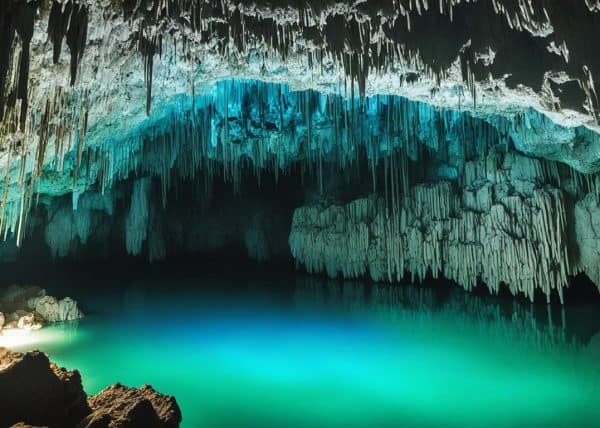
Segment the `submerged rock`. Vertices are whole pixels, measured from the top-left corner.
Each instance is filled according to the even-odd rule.
[[[116,384],[105,389],[95,396],[90,398],[89,402],[92,412],[79,424],[78,428],[109,427],[172,428],[178,427],[182,419],[181,411],[174,397],[163,395],[157,392],[149,385],[143,385],[140,389],[127,387],[120,384]]]
[[[109,427],[174,428],[178,427],[182,419],[181,411],[174,397],[160,394],[149,385],[145,385],[138,389],[116,384],[105,389],[95,396],[88,398],[83,390],[81,376],[77,370],[69,371],[50,362],[46,355],[38,351],[23,353],[14,352],[0,347],[0,427],[11,426],[22,428],[37,426],[72,428],[76,427],[87,428]]]

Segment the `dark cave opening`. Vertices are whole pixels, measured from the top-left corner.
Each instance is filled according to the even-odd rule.
[[[114,201],[110,213],[100,213],[85,242],[75,235],[63,254],[54,254],[44,230],[48,223],[70,212],[73,203],[71,194],[40,201],[31,211],[27,235],[12,261],[3,263],[2,274],[27,281],[42,277],[48,272],[91,271],[112,275],[138,271],[169,272],[180,268],[193,266],[211,272],[232,266],[241,271],[268,269],[292,271],[295,267],[287,244],[293,212],[300,205],[324,200],[325,196],[328,202],[345,203],[369,193],[372,185],[365,159],[361,159],[354,170],[341,170],[337,165],[323,162],[321,179],[297,162],[282,173],[244,168],[237,183],[233,183],[218,173],[211,177],[197,176],[192,179],[181,178],[178,171],[172,171],[167,190],[158,178],[149,179],[149,209],[154,217],[150,221],[150,228],[160,228],[165,238],[165,256],[154,260],[149,255],[149,244],[147,239],[138,254],[130,254],[124,243],[133,190],[137,177],[132,173],[128,179],[118,182],[106,197]],[[263,242],[264,247],[254,248]]]

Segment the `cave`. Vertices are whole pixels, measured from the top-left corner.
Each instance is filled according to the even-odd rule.
[[[542,0],[4,0],[0,12],[0,427],[96,428],[101,427],[469,427],[600,427],[600,132],[600,59],[592,42],[600,37],[600,1],[563,2]]]

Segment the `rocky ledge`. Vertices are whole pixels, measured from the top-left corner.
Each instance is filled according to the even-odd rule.
[[[25,427],[29,426],[90,428],[113,427],[175,428],[179,426],[182,418],[180,409],[174,397],[162,395],[154,390],[151,386],[145,385],[138,389],[116,384],[105,389],[93,397],[87,397],[83,390],[80,373],[76,370],[68,371],[49,361],[47,355],[38,351],[18,353],[0,347],[0,427]]]
[[[44,324],[63,321],[69,321],[83,318],[84,314],[79,308],[77,302],[70,297],[66,297],[61,300],[47,294],[46,290],[35,286],[25,286],[11,285],[2,292],[0,292],[0,335],[7,331],[20,329],[25,330],[36,330],[42,327]]]

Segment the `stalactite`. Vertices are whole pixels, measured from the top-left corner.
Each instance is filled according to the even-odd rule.
[[[544,174],[539,161],[510,153],[506,156],[511,160],[502,162],[502,155],[493,149],[487,156],[471,163],[461,180],[461,188],[455,189],[447,182],[414,185],[398,202],[385,203],[385,198],[376,195],[355,201],[345,206],[307,206],[295,210],[289,242],[293,257],[310,272],[327,272],[332,278],[340,274],[347,278],[361,277],[366,271],[375,280],[398,281],[409,271],[413,281],[422,281],[429,273],[434,277],[441,275],[456,282],[467,290],[472,290],[480,280],[494,293],[498,293],[501,284],[507,284],[513,294],[522,293],[533,301],[536,290],[542,291],[548,301],[555,292],[562,303],[564,288],[568,286],[568,277],[580,271],[572,262],[573,254],[566,239],[566,208],[562,192],[558,189],[545,187]],[[525,181],[533,183],[532,187],[519,183]],[[463,204],[457,204],[461,192]],[[481,185],[481,177],[489,181]],[[520,193],[509,194],[511,188]]]
[[[141,178],[134,182],[132,191],[129,211],[125,221],[125,241],[127,252],[133,255],[137,255],[141,254],[143,244],[148,235],[149,228],[149,224],[151,181],[147,178]]]
[[[409,271],[417,281],[430,274],[449,278],[472,290],[481,279],[496,293],[502,282],[532,298],[538,289],[548,296],[562,292],[568,276],[581,269],[566,249],[564,192],[577,200],[589,192],[598,193],[597,176],[587,177],[559,164],[518,155],[513,144],[515,138],[529,139],[530,125],[541,121],[539,112],[526,111],[514,121],[496,116],[477,117],[469,112],[452,111],[394,96],[345,99],[339,95],[293,91],[285,86],[255,81],[230,81],[215,84],[214,91],[164,107],[129,132],[108,135],[96,145],[85,144],[87,100],[84,96],[73,102],[69,88],[50,93],[40,120],[38,151],[31,153],[35,167],[29,173],[24,145],[14,141],[9,155],[18,157],[18,178],[9,174],[12,159],[8,159],[1,223],[4,236],[26,234],[28,212],[38,192],[53,197],[73,193],[71,210],[81,210],[81,220],[74,221],[70,242],[77,237],[84,245],[95,221],[78,196],[94,190],[108,195],[115,186],[133,176],[139,178],[133,186],[127,217],[126,248],[130,254],[140,254],[146,247],[151,260],[161,259],[166,253],[165,237],[150,212],[162,209],[150,196],[150,183],[154,181],[164,209],[170,202],[166,197],[179,180],[199,180],[208,196],[215,177],[222,178],[241,194],[243,173],[282,175],[297,167],[325,193],[330,176],[355,174],[358,182],[362,165],[370,170],[373,189],[382,196],[362,199],[341,208],[312,207],[294,218],[296,233],[289,238],[296,260],[310,271],[353,277],[368,274],[376,280],[399,281]],[[57,257],[69,250],[52,229],[47,234]],[[261,258],[265,249],[255,244],[261,238],[249,233],[247,245],[256,258]],[[49,136],[55,135],[53,164],[44,161]],[[311,232],[315,224],[332,234]]]
[[[49,215],[48,223],[45,228],[45,239],[53,257],[64,257],[69,253],[74,233],[75,224],[74,223],[71,210],[63,205],[58,205]]]
[[[373,14],[370,7],[358,8],[349,4],[297,4],[297,19],[285,7],[274,5],[272,13],[264,15],[241,2],[222,1],[220,7],[214,7],[210,3],[185,0],[143,1],[123,1],[122,6],[124,17],[132,23],[137,17],[144,25],[165,33],[179,26],[185,45],[194,39],[194,34],[216,43],[215,49],[228,60],[237,55],[244,57],[253,52],[259,52],[261,57],[278,56],[284,63],[294,51],[305,56],[309,69],[314,70],[322,67],[324,56],[332,61],[344,72],[347,92],[353,98],[355,86],[360,94],[364,96],[369,76],[387,72],[399,63],[423,71],[425,75],[439,83],[447,77],[455,59],[460,58],[463,81],[471,92],[474,106],[477,98],[477,82],[485,80],[491,72],[502,79],[503,69],[497,69],[492,61],[484,64],[480,57],[483,49],[501,47],[508,42],[514,45],[514,49],[525,49],[513,33],[526,34],[528,39],[532,39],[556,25],[557,38],[561,43],[563,53],[569,50],[566,46],[580,43],[579,36],[573,34],[560,9],[537,1],[526,7],[517,2],[506,0],[495,0],[491,2],[478,2],[476,6],[467,8],[465,0],[439,1],[439,8],[432,7],[426,2],[409,0],[382,2],[378,14]],[[592,52],[586,52],[575,66],[567,57],[564,65],[578,78],[593,113],[597,107],[591,96],[596,89],[587,83],[593,81],[581,67],[596,61]],[[594,29],[593,6],[577,8],[578,16]],[[436,36],[430,29],[437,27],[445,37]]]
[[[156,54],[162,55],[162,35],[147,35],[144,29],[142,27],[139,31],[138,49],[141,53],[144,61],[144,78],[146,86],[146,115],[150,114],[152,94],[153,68],[154,66],[154,58]]]
[[[160,117],[152,118],[126,134],[109,136],[98,146],[84,144],[87,128],[87,95],[79,96],[76,102],[70,99],[73,95],[68,89],[58,88],[48,95],[45,109],[39,120],[40,136],[34,157],[36,167],[30,172],[21,171],[18,184],[28,183],[24,208],[24,219],[36,189],[46,181],[44,174],[58,173],[71,176],[71,188],[80,192],[96,186],[103,192],[134,172],[139,175],[157,177],[160,181],[164,207],[173,176],[186,179],[202,176],[209,189],[213,174],[221,174],[239,190],[242,169],[252,168],[257,176],[266,169],[277,178],[298,161],[305,172],[318,180],[320,188],[324,190],[331,168],[359,175],[359,158],[366,156],[372,176],[373,188],[377,189],[379,171],[383,170],[385,179],[380,185],[391,213],[397,213],[401,199],[408,194],[411,182],[425,178],[422,173],[408,174],[412,163],[422,161],[425,154],[437,164],[458,172],[459,183],[496,178],[498,161],[488,157],[485,164],[463,160],[481,156],[494,147],[506,150],[508,134],[527,139],[527,130],[502,118],[475,119],[470,113],[445,110],[399,97],[378,96],[348,101],[339,96],[309,92],[295,92],[284,86],[261,82],[232,81],[217,84],[213,93],[197,96],[188,107],[163,110]],[[538,183],[550,182],[558,187],[562,176],[571,174],[578,185],[577,194],[591,190],[594,180],[587,182],[570,169],[558,170],[555,163],[531,159],[526,171],[533,171]],[[483,187],[464,193],[461,200],[474,210],[483,211],[490,205],[489,188]],[[54,136],[54,152],[51,165],[45,164],[46,144]],[[448,206],[445,201],[435,208],[435,216],[444,216]],[[5,191],[5,204],[16,199],[13,192]],[[527,180],[516,180],[520,186],[532,186]],[[523,161],[515,166],[515,172],[525,165]],[[527,120],[537,120],[533,110]],[[15,180],[7,176],[5,184]],[[503,162],[512,162],[508,155]],[[461,152],[462,159],[454,155]]]
[[[64,3],[56,0],[52,0],[48,23],[48,38],[53,42],[53,60],[55,64],[59,62],[63,40],[65,37],[71,54],[70,69],[71,78],[70,82],[73,86],[76,80],[79,62],[86,44],[88,24],[88,6],[75,0],[69,0]]]
[[[33,36],[35,18],[39,1],[25,2],[18,2],[10,1],[0,9],[0,123],[8,118],[13,130],[19,129],[24,132],[28,106],[28,95],[30,52],[30,43]],[[11,118],[10,109],[14,109],[18,112]]]

